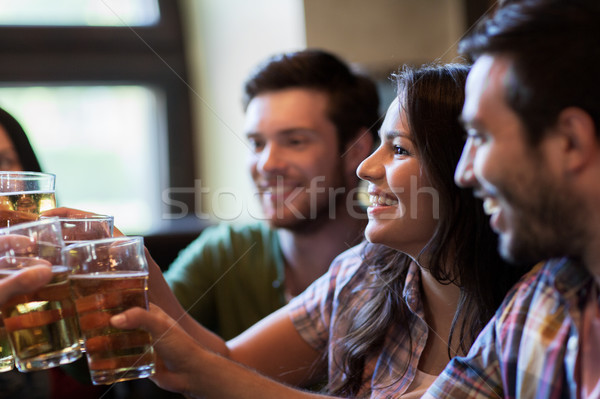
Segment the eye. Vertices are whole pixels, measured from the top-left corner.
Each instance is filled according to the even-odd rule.
[[[411,154],[407,149],[399,145],[393,145],[394,153],[394,155],[401,156],[410,156]]]
[[[249,137],[248,140],[250,146],[253,152],[261,152],[265,145],[265,141],[261,139],[254,137]]]
[[[308,141],[305,137],[301,136],[291,136],[287,138],[286,143],[288,146],[293,147],[299,147],[305,145]]]
[[[485,133],[476,129],[472,128],[471,128],[467,130],[467,140],[471,140],[472,141],[472,145],[477,146],[481,145],[481,144],[485,143],[487,137]]]

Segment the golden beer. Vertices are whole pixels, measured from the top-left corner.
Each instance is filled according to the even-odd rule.
[[[34,221],[38,219],[40,213],[56,207],[55,193],[53,192],[27,192],[5,193],[0,193],[0,228],[12,226],[16,224]]]
[[[154,357],[150,334],[142,330],[123,330],[112,327],[109,322],[112,316],[136,306],[147,308],[147,272],[133,271],[119,271],[117,272],[100,272],[88,274],[75,274],[70,276],[81,331],[84,338],[86,351],[91,378],[94,384],[110,384],[131,379],[147,377],[154,374]]]
[[[52,266],[53,277],[50,283],[33,293],[14,297],[2,307],[3,321],[11,343],[16,367],[21,371],[40,370],[72,362],[81,356],[79,345],[79,330],[74,303],[72,299],[68,277],[70,273],[70,268],[63,266]],[[10,273],[10,270],[0,270],[2,274]]]
[[[0,372],[9,371],[13,369],[14,363],[12,351],[4,325],[0,316]]]

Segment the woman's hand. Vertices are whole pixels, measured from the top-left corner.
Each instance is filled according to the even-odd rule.
[[[170,391],[192,394],[190,377],[193,377],[196,365],[201,356],[201,349],[196,341],[189,336],[179,325],[156,305],[150,303],[150,312],[140,308],[133,308],[111,318],[111,323],[114,327],[126,329],[141,328],[149,332],[153,338],[153,345],[157,356],[156,373],[151,379],[160,387]]]
[[[185,332],[177,323],[152,303],[149,311],[139,308],[133,308],[112,317],[110,321],[114,327],[126,329],[141,328],[149,332],[153,338],[153,345],[157,355],[156,374],[150,378],[163,389],[182,393],[192,398],[221,399],[238,398],[243,397],[249,399],[277,399],[281,398],[296,399],[323,398],[323,396],[297,390],[269,379],[253,370],[206,349]]]

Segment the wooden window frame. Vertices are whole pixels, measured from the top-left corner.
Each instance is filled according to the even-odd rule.
[[[40,26],[0,26],[0,82],[10,83],[84,85],[94,84],[141,85],[158,88],[165,94],[168,153],[168,187],[194,187],[194,163],[191,121],[190,91],[187,82],[186,65],[179,0],[158,0],[161,18],[157,24],[150,26],[120,27]],[[192,195],[171,194],[170,198],[187,204],[190,216],[195,214],[195,202]],[[176,231],[177,220],[173,220],[172,225]]]

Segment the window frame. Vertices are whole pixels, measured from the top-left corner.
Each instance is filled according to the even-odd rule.
[[[119,27],[79,26],[0,26],[0,53],[4,61],[0,64],[0,81],[13,84],[116,85],[142,85],[158,88],[164,93],[166,105],[166,135],[168,163],[167,187],[194,187],[195,166],[194,161],[190,95],[181,20],[179,0],[158,0],[160,18],[157,24],[149,26]],[[195,214],[195,202],[193,196],[181,194],[171,194],[169,198],[179,201],[188,207],[190,216]],[[164,230],[178,230],[178,220],[174,219],[167,223],[162,223]]]

